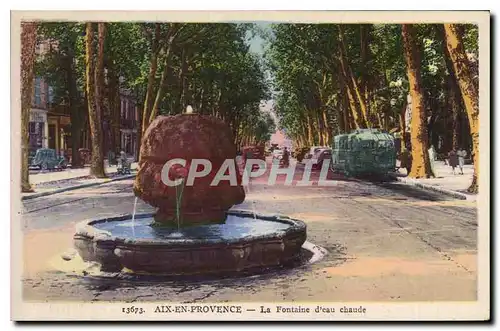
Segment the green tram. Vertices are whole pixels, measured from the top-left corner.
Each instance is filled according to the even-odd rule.
[[[331,169],[333,172],[342,173],[347,176],[353,177],[367,175],[385,175],[396,170],[396,150],[393,136],[386,132],[378,129],[359,129],[351,132],[352,133],[338,135],[334,137],[332,149],[332,156]]]

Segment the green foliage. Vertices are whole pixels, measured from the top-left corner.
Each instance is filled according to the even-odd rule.
[[[43,54],[37,56],[35,69],[37,76],[43,76],[52,89],[55,104],[68,103],[68,84],[69,86],[67,71],[71,70],[75,72],[84,73],[84,62],[72,61],[83,56],[83,34],[84,28],[83,24],[74,22],[45,22],[38,25],[38,44],[40,45],[44,41],[44,47],[48,47]],[[83,80],[79,79],[80,85],[79,96],[83,97]]]
[[[344,74],[341,68],[339,59],[341,43],[339,37],[340,26],[336,24],[273,24],[270,33],[263,34],[267,39],[269,46],[265,54],[267,69],[272,72],[275,95],[275,111],[278,117],[280,127],[286,129],[288,135],[298,143],[317,144],[325,133],[339,133],[344,129],[341,125],[343,112],[350,116],[350,108],[342,82]],[[363,96],[372,122],[380,125],[389,130],[400,126],[400,117],[404,112],[409,91],[406,66],[404,56],[401,25],[393,24],[350,24],[342,26],[346,50],[346,61]],[[429,122],[429,133],[435,127],[446,128],[445,122],[449,92],[446,83],[448,73],[444,57],[442,36],[438,33],[440,25],[419,24],[417,28],[417,48],[420,54],[422,82]],[[468,53],[472,56],[477,56],[477,25],[464,25],[464,43]],[[328,128],[321,118],[326,113]],[[441,131],[440,135],[448,135]]]
[[[241,134],[246,123],[254,123],[258,127],[253,134],[257,134],[259,140],[271,135],[265,130],[274,130],[267,118],[263,118],[259,108],[260,102],[269,98],[270,94],[261,59],[249,51],[247,36],[256,30],[253,24],[153,23],[108,22],[107,26],[105,42],[105,66],[108,73],[120,77],[120,87],[135,92],[139,105],[143,103],[146,92],[152,54],[158,54],[158,64],[153,89],[155,96],[166,62],[168,66],[163,96],[159,105],[159,114],[176,114],[184,111],[186,105],[190,104],[200,113],[221,117],[231,125],[236,135]],[[54,90],[54,100],[56,104],[67,102],[68,92],[67,70],[71,70],[77,81],[79,95],[83,100],[85,88],[85,34],[84,23],[70,22],[47,22],[40,25],[40,39],[49,40],[54,46],[43,57],[39,57],[37,64],[37,74],[45,77]],[[168,62],[164,52],[171,37],[171,53]],[[70,67],[63,65],[68,53],[71,53],[72,63]]]
[[[464,30],[463,39],[466,51],[466,52],[471,53],[473,53],[477,58],[478,54],[478,42],[479,38],[478,27],[479,26],[471,24],[467,24],[465,25],[464,26]]]

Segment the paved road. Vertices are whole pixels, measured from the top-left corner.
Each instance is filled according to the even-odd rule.
[[[338,180],[334,186],[286,186],[282,177],[275,186],[267,186],[265,177],[253,181],[248,188],[246,202],[234,208],[267,213],[279,213],[304,220],[308,226],[308,241],[326,248],[329,253],[319,262],[298,268],[249,277],[185,282],[151,279],[114,279],[84,276],[80,273],[64,272],[78,269],[70,262],[63,261],[59,256],[72,245],[71,238],[76,223],[85,219],[132,212],[134,199],[131,180],[122,181],[26,201],[23,205],[22,225],[24,234],[24,299],[29,300],[122,300],[130,302],[145,300],[162,300],[184,302],[273,301],[348,301],[467,300],[476,300],[477,214],[475,204],[421,191],[398,183],[380,183]],[[152,212],[152,208],[139,201],[137,208],[138,212]],[[303,173],[299,166],[295,179],[300,179]],[[312,179],[317,178],[319,173],[314,173]]]

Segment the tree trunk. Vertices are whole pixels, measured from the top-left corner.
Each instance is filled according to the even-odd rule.
[[[368,113],[365,100],[358,84],[355,78],[351,67],[348,62],[347,50],[345,44],[344,38],[343,29],[341,25],[339,25],[339,33],[341,56],[342,61],[341,61],[344,73],[348,84],[349,90],[351,90],[352,98],[355,98],[360,110],[359,113],[363,119],[357,120],[363,123],[363,128],[372,127],[368,117]]]
[[[346,133],[356,128],[358,128],[354,119],[354,114],[351,108],[350,109],[350,104],[349,99],[347,93],[344,93],[342,97],[342,102],[343,104],[345,125]]]
[[[447,48],[453,64],[455,76],[459,85],[463,100],[468,116],[470,129],[473,145],[473,151],[474,173],[472,183],[468,190],[469,192],[478,193],[479,162],[479,97],[478,88],[473,79],[473,73],[470,69],[471,66],[466,55],[459,26],[455,24],[444,24]]]
[[[155,29],[155,33],[153,37],[152,44],[152,50],[150,60],[150,64],[148,76],[148,82],[145,95],[143,111],[142,133],[143,135],[149,124],[149,115],[153,106],[153,100],[154,86],[156,74],[158,67],[159,40],[160,38],[160,23],[156,23]]]
[[[455,79],[450,75],[447,80],[448,92],[449,97],[448,102],[449,106],[452,111],[452,126],[451,148],[458,151],[459,145],[459,134],[460,130],[459,120],[461,111],[460,107],[460,103],[458,98],[460,98],[460,92]]]
[[[331,134],[332,134],[330,125],[328,121],[328,117],[327,114],[326,109],[322,108],[322,114],[324,126],[325,142],[325,144],[329,145],[331,142]]]
[[[67,55],[64,62],[67,83],[68,85],[68,94],[71,125],[71,135],[72,153],[71,168],[79,168],[83,166],[79,151],[81,145],[81,141],[83,125],[85,122],[85,109],[82,110],[81,101],[78,96],[77,79],[76,71],[74,65],[74,46],[67,49]]]
[[[343,75],[340,75],[340,78],[344,84],[349,107],[351,110],[351,114],[356,128],[367,128],[366,123],[360,110],[359,110],[355,96],[354,88],[352,87],[351,82],[348,77],[348,73],[346,68],[345,59],[341,53],[340,60]]]
[[[138,123],[139,127],[137,129],[137,141],[139,146],[138,153],[136,161],[137,161],[138,163],[141,158],[141,150],[143,133],[142,124],[143,111],[142,107],[138,105],[138,110],[137,108],[138,116]]]
[[[115,153],[119,153],[121,150],[120,127],[121,111],[121,100],[120,93],[119,78],[112,65],[108,65],[109,93],[108,97],[109,99],[110,115],[111,141],[111,150]]]
[[[97,73],[94,67],[94,53],[93,40],[94,36],[92,23],[87,21],[86,26],[86,85],[88,101],[89,118],[92,141],[92,159],[90,171],[90,175],[100,178],[105,177],[104,166],[102,151],[102,130],[100,114],[100,98],[99,94],[100,90],[98,77],[101,75],[98,73],[101,69],[100,65],[102,60],[99,57],[101,54],[101,45],[104,41],[103,27],[100,25],[104,23],[99,23],[99,56],[98,54]]]
[[[37,24],[34,22],[24,22],[20,24],[22,29],[21,34],[21,192],[32,192],[33,190],[29,182],[29,165],[28,161],[29,153],[29,128],[30,114],[32,103],[34,88],[34,71],[35,55],[37,32]]]
[[[306,109],[307,125],[307,137],[308,143],[311,147],[314,144],[313,139],[313,126],[311,118],[307,112],[307,110]]]
[[[370,89],[371,85],[370,72],[370,66],[371,54],[369,46],[371,42],[371,24],[361,24],[360,27],[361,58],[363,66],[363,73],[361,77],[360,84],[361,92],[363,96],[366,106],[366,111],[369,118],[373,113],[371,108],[370,110]]]
[[[460,88],[458,85],[458,81],[455,75],[453,64],[451,57],[446,44],[446,37],[444,27],[440,25],[436,28],[441,35],[444,57],[448,74],[446,78],[446,83],[448,94],[448,106],[452,111],[451,125],[452,129],[451,136],[451,143],[446,146],[456,150],[460,147],[461,124],[460,125],[463,106],[461,96]]]
[[[408,177],[417,178],[427,178],[431,177],[431,170],[428,149],[427,118],[425,111],[421,83],[420,55],[416,44],[414,28],[413,24],[403,24],[402,29],[408,78],[412,102],[411,148],[412,162],[411,171]]]
[[[337,115],[338,119],[337,124],[338,131],[342,132],[342,133],[347,131],[346,128],[345,111],[343,107],[343,104],[340,100],[337,104],[337,110],[335,110],[339,113]]]
[[[351,129],[349,115],[349,103],[347,99],[346,92],[346,87],[341,77],[339,84],[340,90],[340,95],[337,97],[339,98],[338,102],[339,108],[341,111],[341,121],[340,121],[342,133],[346,133],[350,131]]]
[[[105,103],[105,95],[104,62],[105,58],[104,51],[106,31],[106,23],[100,22],[98,25],[98,41],[97,58],[95,76],[95,89],[96,105],[97,115],[100,132],[100,142],[99,146],[100,156],[98,163],[100,168],[100,160],[104,161],[104,156],[105,152],[104,148],[105,144],[105,137],[103,127],[104,121],[107,117]],[[102,163],[103,173],[104,171],[104,163]]]
[[[384,121],[382,119],[380,112],[378,112],[374,115],[376,115],[377,122],[379,127],[382,128],[386,127],[384,125]]]
[[[401,134],[401,139],[400,150],[396,152],[399,153],[401,153],[405,151],[406,147],[404,141],[405,134],[406,130],[405,131],[404,113],[400,113],[398,114],[399,126],[399,130]]]
[[[148,76],[148,83],[145,98],[143,110],[143,120],[142,125],[143,135],[149,124],[149,120],[150,112],[153,106],[153,94],[155,78],[157,70],[158,64],[158,57],[156,53],[153,53],[150,60],[150,68]]]
[[[91,138],[90,128],[89,111],[88,112],[89,107],[88,96],[85,88],[84,97],[84,103],[83,105],[84,115],[82,134],[83,137],[82,142],[82,146],[91,150],[92,143]]]
[[[158,88],[155,100],[150,115],[147,125],[149,126],[149,125],[156,117],[157,116],[160,103],[163,101],[164,97],[164,86],[167,79],[170,55],[170,50],[171,48],[169,44],[166,49],[166,51],[163,71],[162,74]]]
[[[178,76],[179,89],[177,105],[180,111],[183,111],[185,108],[184,96],[185,90],[185,79],[186,63],[185,59],[186,57],[185,52],[186,54],[185,48],[182,48],[180,56],[180,62]]]
[[[85,124],[85,119],[78,119],[82,122],[74,121],[76,116],[70,116],[71,124],[71,143],[72,147],[71,167],[72,169],[77,168],[81,168],[84,166],[83,161],[80,156],[79,148],[81,148],[81,144],[83,128],[82,124]],[[85,109],[81,109],[81,105],[76,106],[70,105],[71,109],[71,113],[85,111]]]

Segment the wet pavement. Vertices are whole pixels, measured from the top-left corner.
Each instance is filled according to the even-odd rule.
[[[124,275],[107,275],[95,276],[79,271],[77,262],[63,260],[60,255],[71,247],[75,225],[80,221],[132,212],[134,199],[131,179],[24,201],[22,218],[24,266],[23,295],[25,300],[141,301],[198,302],[313,301],[380,301],[475,300],[477,277],[477,212],[475,202],[459,200],[428,192],[396,182],[348,180],[330,174],[330,179],[336,179],[335,184],[329,187],[284,185],[284,175],[278,178],[277,185],[267,186],[265,177],[254,179],[248,188],[246,202],[233,208],[268,214],[281,214],[303,220],[308,226],[308,241],[325,248],[329,253],[319,262],[289,269],[270,271],[260,275],[198,280],[168,280],[159,278],[131,277]],[[137,213],[154,212],[153,208],[139,201]],[[296,180],[302,176],[299,165]],[[314,172],[312,178],[317,178],[320,173]]]

